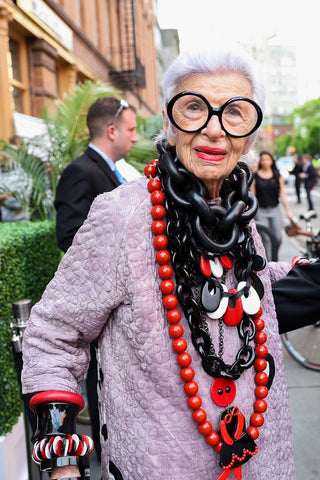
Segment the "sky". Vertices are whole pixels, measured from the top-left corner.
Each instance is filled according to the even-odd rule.
[[[320,41],[319,0],[268,0],[264,2],[257,0],[158,0],[158,20],[161,29],[172,28],[178,29],[181,51],[196,48],[200,45],[210,46],[210,42],[218,41],[230,46],[242,39],[254,44],[260,38],[267,38],[275,44],[287,46],[295,46],[297,54],[297,78],[298,98],[300,104],[311,99],[320,97]]]

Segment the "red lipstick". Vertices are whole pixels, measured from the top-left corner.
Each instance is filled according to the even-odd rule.
[[[194,149],[194,150],[196,154],[200,159],[211,162],[218,162],[224,159],[227,153],[227,151],[223,149],[205,146],[199,146],[195,148]]]

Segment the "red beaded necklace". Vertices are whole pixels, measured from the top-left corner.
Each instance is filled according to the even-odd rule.
[[[198,392],[199,387],[195,379],[195,372],[191,365],[192,357],[187,351],[188,346],[187,342],[183,337],[184,331],[183,326],[179,323],[181,319],[181,313],[177,308],[179,299],[174,295],[175,285],[172,279],[173,269],[170,264],[170,253],[167,249],[168,241],[166,234],[166,224],[164,220],[166,216],[165,197],[160,179],[156,177],[158,160],[152,160],[144,169],[145,176],[149,178],[148,189],[151,194],[151,200],[152,204],[151,215],[153,219],[151,229],[154,236],[153,243],[156,250],[156,260],[159,265],[158,273],[161,280],[160,289],[163,295],[163,304],[167,311],[166,316],[169,326],[169,334],[172,339],[172,347],[177,356],[177,363],[181,367],[180,376],[185,383],[184,388],[187,397],[187,403],[192,412],[192,417],[198,426],[198,430],[205,438],[206,443],[212,446],[218,452],[220,453],[224,442],[231,445],[233,441],[226,429],[226,424],[232,421],[233,416],[237,416],[239,432],[234,433],[234,440],[242,431],[243,420],[241,412],[235,406],[225,418],[220,421],[220,432],[215,431],[211,423],[207,418],[207,412],[201,407],[202,399]],[[256,329],[256,333],[254,338],[256,358],[254,362],[256,387],[255,392],[256,399],[253,406],[254,413],[252,414],[247,432],[254,441],[259,437],[259,428],[265,423],[263,414],[267,409],[267,403],[265,399],[268,394],[267,384],[269,379],[265,370],[267,366],[266,357],[268,353],[268,349],[265,343],[268,337],[264,331],[264,321],[261,317],[262,313],[262,307],[256,314],[252,315]],[[242,479],[241,467],[234,467],[235,460],[241,463],[246,454],[253,455],[257,453],[257,447],[254,452],[244,451],[242,459],[235,455],[229,465],[223,467],[224,471],[218,480],[223,480],[227,478],[233,469],[236,478]]]

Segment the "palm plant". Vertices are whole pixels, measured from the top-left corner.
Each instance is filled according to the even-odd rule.
[[[23,144],[19,148],[7,142],[0,141],[1,153],[3,155],[2,168],[4,171],[3,180],[0,184],[0,193],[7,194],[14,198],[22,210],[29,210],[30,218],[43,220],[53,217],[53,205],[49,179],[44,162],[32,153],[29,153],[27,145]],[[6,179],[6,173],[13,173],[20,180],[14,185]]]

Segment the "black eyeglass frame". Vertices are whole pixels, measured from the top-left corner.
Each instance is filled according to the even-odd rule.
[[[238,138],[243,138],[249,136],[257,130],[261,124],[263,119],[263,114],[261,109],[259,105],[253,100],[249,98],[241,96],[231,98],[220,107],[218,108],[212,107],[206,98],[201,94],[197,92],[193,91],[183,91],[174,96],[170,101],[166,103],[166,107],[168,116],[172,124],[178,129],[186,133],[195,133],[200,131],[207,126],[213,115],[217,115],[222,129],[225,133],[231,137]],[[175,121],[172,114],[173,107],[175,102],[180,98],[187,95],[193,95],[198,97],[203,100],[206,105],[208,109],[208,115],[207,119],[201,127],[194,130],[187,130],[180,127]],[[240,100],[244,100],[248,102],[254,106],[257,112],[257,121],[255,126],[247,133],[243,135],[237,135],[229,133],[225,128],[222,122],[222,115],[225,108],[231,103],[235,102]]]

